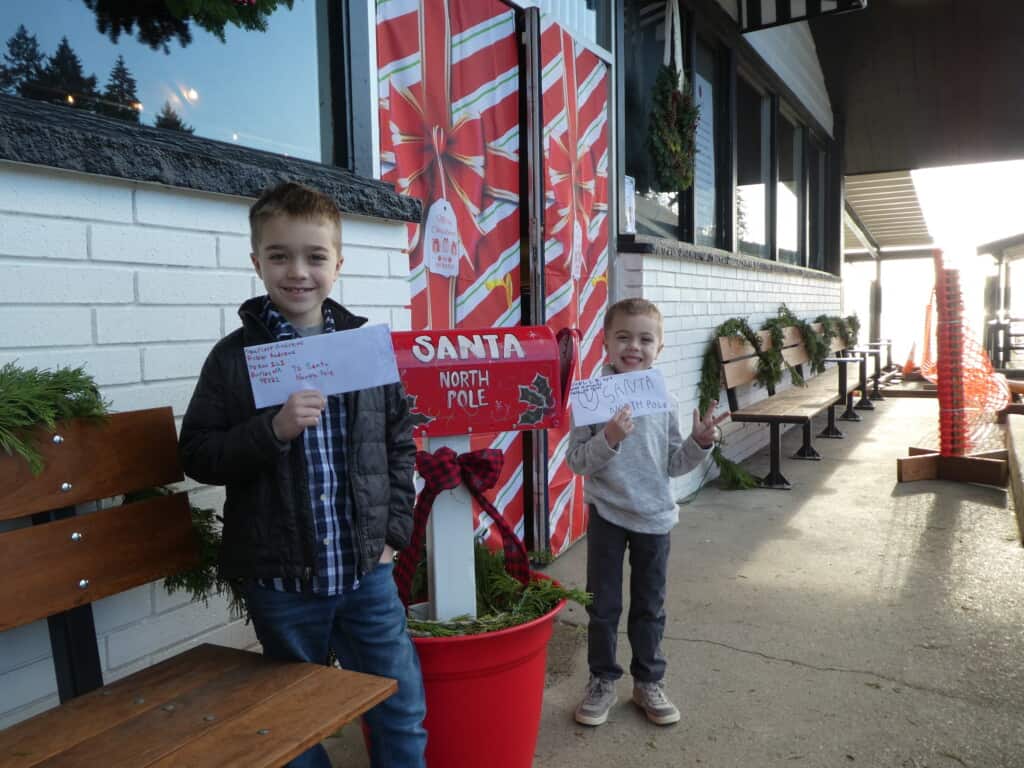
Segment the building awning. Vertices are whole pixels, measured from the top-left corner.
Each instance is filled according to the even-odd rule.
[[[878,257],[905,257],[914,251],[929,253],[934,241],[928,230],[910,172],[896,172],[850,176],[845,178],[847,214],[844,218],[845,229],[844,250],[847,261]]]
[[[740,0],[739,6],[741,31],[745,33],[767,28],[833,14],[861,10],[867,6],[867,0]]]
[[[987,254],[995,257],[1001,261],[1012,261],[1017,259],[1024,258],[1024,232],[1011,237],[988,243],[982,245],[977,247],[977,254],[982,255]]]

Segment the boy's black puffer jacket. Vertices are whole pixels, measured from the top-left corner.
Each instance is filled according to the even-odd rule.
[[[206,360],[183,422],[179,442],[179,454],[185,473],[201,483],[226,486],[221,567],[224,578],[295,577],[309,581],[314,564],[314,530],[301,436],[287,445],[276,440],[270,423],[279,407],[256,410],[243,353],[244,347],[274,341],[260,318],[263,298],[248,300],[239,311],[244,326],[217,342]],[[412,509],[415,493],[413,479],[415,451],[405,393],[400,383],[343,394],[347,423],[346,463],[358,557],[358,572],[361,576],[375,567],[386,543],[398,551],[407,545],[412,529]],[[367,322],[328,298],[324,303],[333,314],[337,331],[355,328]]]

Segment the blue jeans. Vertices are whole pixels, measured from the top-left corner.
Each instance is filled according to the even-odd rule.
[[[359,588],[343,595],[327,597],[318,595],[281,592],[251,586],[247,591],[247,606],[265,655],[272,658],[325,664],[332,648],[345,669],[392,678],[398,680],[398,691],[366,713],[364,717],[371,734],[371,765],[375,768],[423,768],[426,733],[422,724],[425,714],[425,698],[418,656],[406,630],[405,609],[398,596],[391,564],[381,564],[361,579]],[[317,745],[288,764],[296,768],[331,768],[324,747]]]

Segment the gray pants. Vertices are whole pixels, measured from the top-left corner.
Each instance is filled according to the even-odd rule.
[[[623,563],[625,551],[628,545],[630,569],[630,606],[627,623],[627,630],[632,652],[630,674],[638,682],[658,682],[665,676],[666,661],[660,649],[665,623],[664,603],[666,592],[667,563],[670,550],[670,534],[643,534],[630,531],[600,518],[591,504],[587,539],[587,590],[593,594],[593,601],[588,607],[588,661],[591,674],[601,678],[615,680],[622,676],[623,670],[616,660],[616,646],[619,620],[622,608]]]

